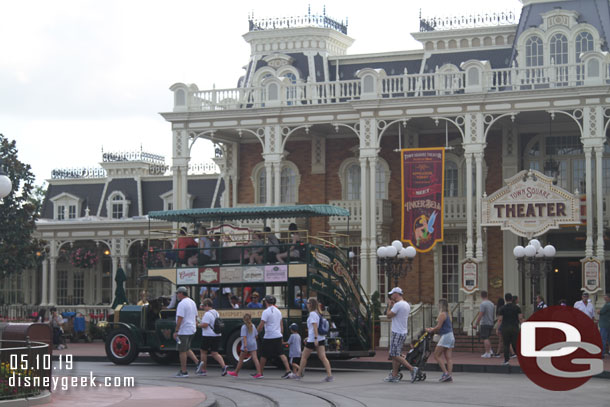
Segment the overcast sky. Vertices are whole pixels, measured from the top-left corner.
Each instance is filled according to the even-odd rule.
[[[171,163],[171,126],[157,113],[172,110],[172,96],[168,88],[175,82],[194,83],[201,89],[235,87],[249,56],[249,47],[242,37],[248,30],[248,15],[253,12],[256,18],[306,15],[309,3],[313,14],[321,14],[325,3],[327,15],[339,21],[349,18],[348,33],[356,41],[347,52],[353,54],[420,49],[420,44],[409,35],[419,29],[419,8],[424,16],[449,15],[485,11],[520,10],[521,4],[518,0],[493,1],[481,0],[376,1],[372,2],[339,1],[259,0],[242,1],[174,0],[169,1],[103,0],[21,0],[0,2],[0,134],[17,141],[20,159],[32,165],[38,184],[49,178],[53,168],[96,167],[101,160],[101,150],[110,152],[143,150],[166,156],[166,163]],[[194,150],[192,162],[205,161],[208,150],[202,146]]]

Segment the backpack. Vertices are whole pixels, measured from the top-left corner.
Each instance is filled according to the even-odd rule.
[[[216,312],[214,323],[212,329],[215,334],[222,334],[222,332],[224,328],[224,322],[220,317],[218,313]]]
[[[325,319],[321,314],[320,316],[319,314],[320,318],[318,326],[318,335],[327,335],[329,331],[329,323],[327,319]]]

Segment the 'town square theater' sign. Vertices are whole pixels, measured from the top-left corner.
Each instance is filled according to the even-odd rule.
[[[529,239],[542,234],[551,229],[555,229],[562,225],[573,225],[580,224],[580,203],[579,198],[565,190],[553,184],[552,179],[535,170],[525,170],[506,180],[506,186],[482,199],[482,226],[499,226],[504,230],[509,230],[518,235]]]

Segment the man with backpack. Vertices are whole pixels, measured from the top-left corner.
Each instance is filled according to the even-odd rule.
[[[202,341],[200,351],[201,362],[200,362],[196,372],[198,376],[207,376],[207,357],[208,351],[211,352],[211,356],[218,362],[222,369],[221,375],[224,376],[227,374],[228,367],[225,363],[222,357],[218,352],[221,337],[223,322],[222,324],[218,313],[213,307],[213,301],[209,298],[205,298],[202,304],[205,313],[199,325],[202,329]]]
[[[262,312],[261,320],[257,328],[257,332],[261,332],[264,327],[265,333],[262,342],[262,355],[260,359],[261,371],[262,376],[265,364],[268,359],[272,359],[279,356],[282,361],[286,371],[282,378],[287,379],[291,373],[287,357],[283,352],[283,327],[281,311],[275,305],[276,301],[275,297],[271,295],[267,295],[263,300],[263,304],[266,309]]]

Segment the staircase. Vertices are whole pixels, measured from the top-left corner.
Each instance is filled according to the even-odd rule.
[[[465,334],[459,333],[454,333],[455,339],[455,346],[453,350],[455,352],[467,352],[478,353],[483,354],[485,351],[483,342],[478,335],[474,336],[469,336]],[[497,349],[499,337],[495,335],[495,331],[490,337],[493,352],[495,352]],[[432,343],[432,348],[436,347],[436,343]]]

